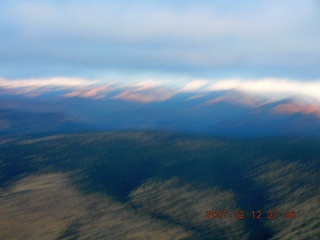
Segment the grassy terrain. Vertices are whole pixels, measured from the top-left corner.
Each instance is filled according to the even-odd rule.
[[[58,135],[38,138],[32,137],[17,138],[0,137],[0,223],[0,239],[290,239],[317,239],[320,233],[320,191],[319,187],[320,151],[320,139],[294,139],[284,138],[252,139],[247,140],[186,136],[163,132],[121,131],[114,132]],[[206,210],[228,210],[228,217],[224,219],[206,219]],[[275,219],[268,219],[267,214],[268,210],[279,210],[279,216]],[[251,212],[261,210],[262,219],[252,219]],[[234,211],[245,211],[245,219],[236,218]],[[295,212],[294,218],[287,218],[286,211]]]

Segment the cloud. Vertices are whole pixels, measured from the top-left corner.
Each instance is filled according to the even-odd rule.
[[[295,103],[291,102],[293,103],[289,103],[283,104],[278,106],[273,109],[273,112],[277,113],[288,114],[298,113],[307,114],[313,114],[318,116],[319,118],[320,116],[320,104],[312,103],[313,104],[298,103],[300,102]]]
[[[64,93],[64,97],[79,97],[88,98],[99,99],[105,97],[107,92],[108,88],[107,86],[96,86],[98,87],[94,87],[88,88],[80,89],[66,93],[65,95]]]
[[[152,88],[158,87],[163,84],[163,81],[160,81],[149,79],[148,80],[142,81],[137,84],[136,85],[138,91],[144,90]]]
[[[52,77],[54,78],[36,79],[29,79],[11,80],[3,78],[0,78],[0,87],[3,88],[7,89],[22,88],[26,88],[30,87],[31,88],[52,87],[71,88],[85,86],[89,86],[95,83],[97,83],[97,81],[91,81],[84,79],[80,78],[62,77]]]
[[[180,91],[184,91],[188,92],[189,91],[193,91],[197,90],[202,87],[208,82],[207,80],[203,80],[199,79],[200,80],[195,80],[186,84]]]
[[[12,80],[0,78],[0,89],[3,89],[11,93],[25,95],[32,97],[38,96],[46,93],[58,90],[63,90],[69,91],[63,95],[66,97],[73,97],[78,96],[86,98],[100,98],[104,97],[109,87],[105,85],[101,85],[102,83],[96,80],[89,80],[81,78],[59,77],[53,77],[55,78],[33,79],[28,79]]]
[[[48,91],[63,90],[67,91],[65,94],[66,98],[75,96],[99,98],[106,96],[107,92],[117,89],[121,91],[117,98],[143,102],[164,101],[181,92],[196,92],[201,94],[197,97],[200,97],[209,92],[234,90],[248,94],[264,96],[266,100],[277,100],[289,97],[303,97],[304,104],[308,104],[315,100],[320,101],[320,80],[311,81],[277,78],[249,79],[234,78],[228,79],[201,79],[178,76],[173,76],[165,78],[157,76],[150,78],[146,76],[129,76],[125,75],[111,76],[106,78],[96,79],[65,77],[41,78],[20,79],[14,80],[4,78],[0,78],[0,88],[17,94],[27,94],[34,96],[41,95]],[[253,98],[247,98],[241,95],[242,103],[246,99],[250,102]],[[234,95],[231,99],[239,101]]]
[[[284,96],[301,95],[306,97],[310,97],[315,99],[320,100],[320,80],[307,82],[305,81],[296,81],[288,79],[267,78],[267,79],[250,80],[230,79],[223,80],[217,81],[208,87],[207,91],[235,90],[249,93],[260,94]]]
[[[208,90],[215,91],[221,91],[226,90],[235,89],[239,86],[240,82],[240,80],[238,79],[228,79],[226,80],[222,80],[218,81],[207,88]]]
[[[175,92],[169,89],[159,88],[150,88],[146,89],[138,88],[134,88],[132,89],[128,89],[123,91],[114,98],[117,99],[124,99],[124,100],[137,102],[144,103],[157,102],[161,102],[169,99],[176,94]]]

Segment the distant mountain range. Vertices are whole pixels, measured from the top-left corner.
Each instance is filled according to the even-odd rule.
[[[147,86],[140,85],[131,87],[118,87],[90,86],[86,88],[76,88],[72,87],[62,88],[51,86],[34,87],[17,86],[9,88],[5,86],[0,87],[0,132],[22,134],[27,133],[78,132],[92,130],[113,130],[146,129],[188,132],[203,134],[212,134],[224,136],[238,136],[242,137],[259,136],[320,136],[320,102],[314,99],[307,99],[299,96],[282,99],[249,94],[236,91],[230,91],[201,92],[183,91],[177,92],[173,90],[157,86]]]

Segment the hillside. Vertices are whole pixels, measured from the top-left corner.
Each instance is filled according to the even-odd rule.
[[[315,138],[263,138],[242,140],[238,139],[203,137],[166,132],[146,131],[113,131],[109,132],[55,135],[44,137],[0,137],[0,183],[1,187],[0,208],[0,239],[37,239],[85,239],[89,238],[100,239],[294,239],[316,239],[320,232],[319,209],[320,141]],[[215,215],[213,211],[222,211],[221,219]],[[257,217],[261,210],[261,218]]]

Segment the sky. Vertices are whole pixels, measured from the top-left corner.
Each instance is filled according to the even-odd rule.
[[[200,81],[214,83],[218,81],[230,81],[235,78],[244,83],[270,80],[277,82],[311,82],[319,86],[320,76],[320,2],[316,0],[260,0],[218,1],[164,0],[160,1],[134,0],[103,1],[69,0],[62,1],[44,0],[39,1],[3,0],[0,9],[0,78],[10,81],[25,79],[62,79],[66,82],[70,79],[79,78],[94,82],[99,81],[118,81],[124,84],[132,82],[151,81],[165,82],[170,85],[176,85],[182,82],[186,83],[186,88],[191,87]]]

